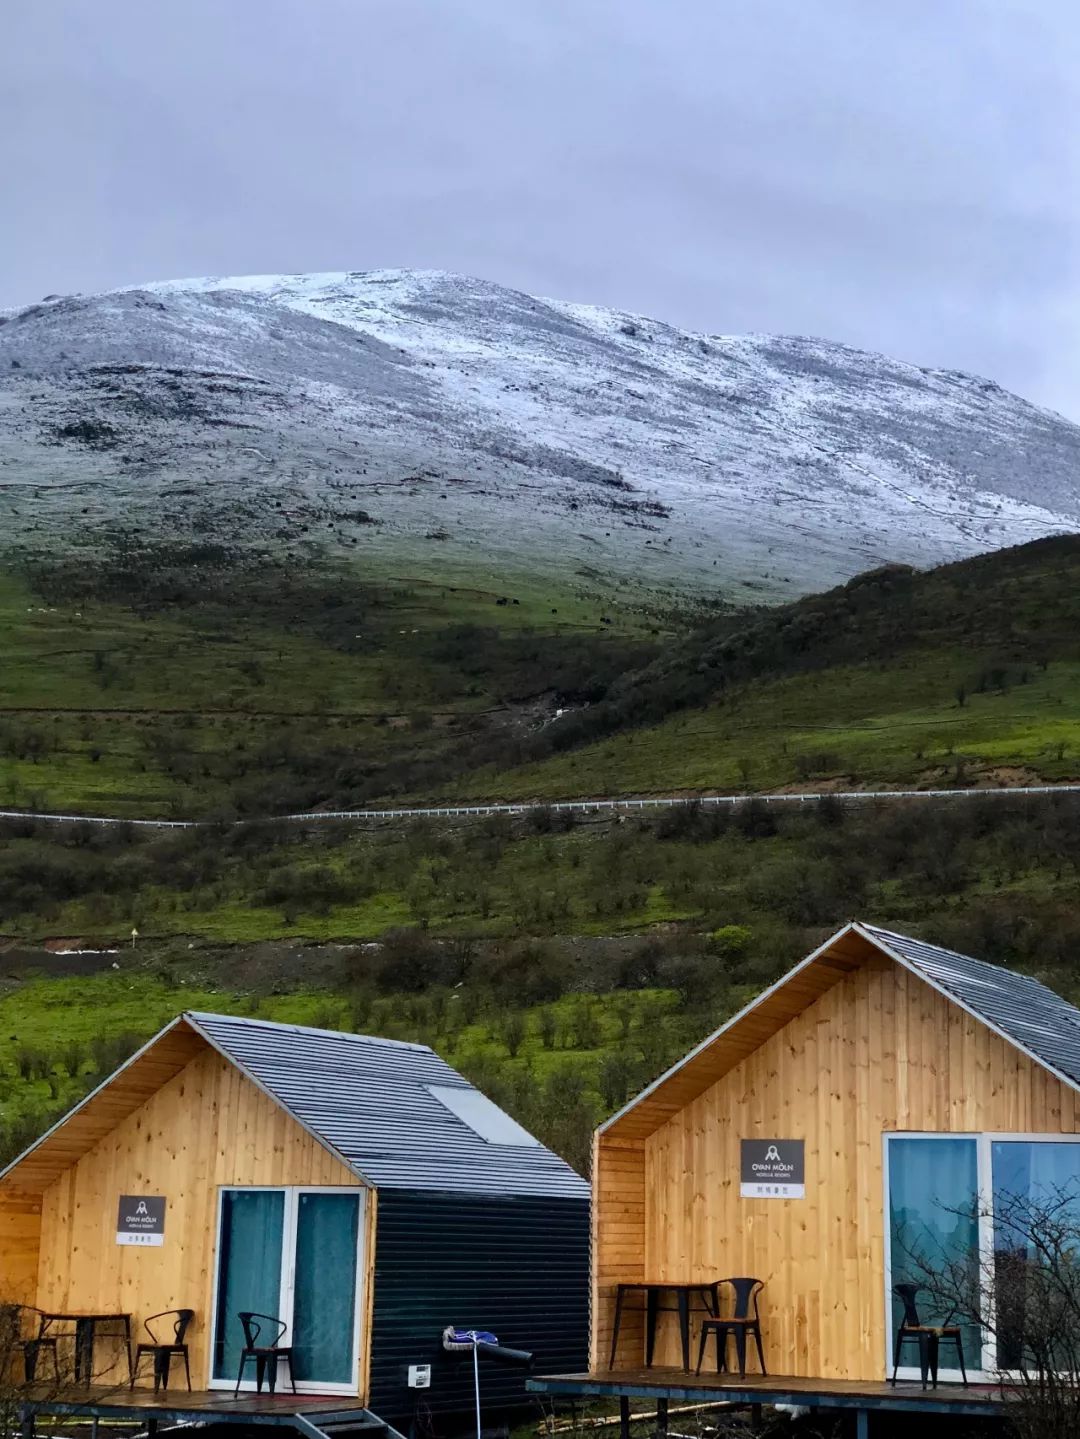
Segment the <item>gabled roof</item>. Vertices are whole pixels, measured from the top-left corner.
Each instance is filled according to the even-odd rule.
[[[630,1140],[645,1138],[702,1093],[840,980],[875,954],[883,955],[909,970],[1069,1086],[1080,1091],[1080,1011],[1034,978],[872,925],[852,921],[660,1077],[601,1127],[601,1133]]]
[[[1080,1089],[1080,1010],[1030,976],[868,924],[859,926],[888,952],[915,970],[967,1010],[1072,1087]]]
[[[224,1015],[185,1012],[0,1174],[5,1187],[40,1191],[208,1046],[218,1051],[367,1184],[375,1187],[503,1194],[587,1197],[588,1185],[562,1159],[526,1134],[427,1046]],[[478,1109],[518,1142],[490,1142],[437,1096],[441,1090],[457,1108]]]
[[[588,1185],[562,1159],[536,1141],[528,1144],[488,1142],[432,1093],[432,1086],[479,1096],[480,1091],[424,1045],[218,1015],[190,1014],[185,1018],[370,1184],[380,1187],[549,1195],[588,1195]]]

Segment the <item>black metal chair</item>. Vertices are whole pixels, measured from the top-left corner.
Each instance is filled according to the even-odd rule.
[[[964,1359],[961,1327],[951,1322],[951,1314],[943,1325],[930,1325],[922,1323],[917,1306],[917,1297],[924,1287],[910,1282],[893,1286],[893,1292],[903,1305],[903,1318],[897,1330],[894,1348],[894,1369],[890,1383],[896,1385],[903,1344],[910,1342],[918,1342],[922,1388],[926,1390],[928,1374],[932,1377],[933,1388],[937,1388],[940,1345],[942,1341],[955,1343],[959,1366],[964,1387],[968,1384]]]
[[[758,1300],[765,1281],[751,1277],[734,1277],[718,1281],[719,1285],[731,1287],[733,1298],[733,1311],[731,1315],[705,1318],[702,1322],[696,1373],[700,1374],[710,1333],[715,1334],[717,1373],[727,1370],[727,1343],[729,1336],[734,1336],[740,1377],[745,1377],[747,1337],[752,1336],[755,1342],[761,1375],[767,1374],[763,1351]]]
[[[41,1311],[30,1305],[4,1305],[0,1311],[0,1324],[3,1328],[3,1347],[10,1352],[22,1350],[24,1374],[26,1383],[34,1383],[37,1377],[38,1361],[43,1351],[51,1352],[53,1362],[54,1380],[59,1382],[60,1376],[58,1352],[58,1336],[48,1334],[49,1320]],[[28,1322],[33,1329],[33,1334],[27,1334]]]
[[[292,1392],[296,1394],[292,1346],[282,1346],[280,1342],[289,1326],[277,1317],[242,1310],[238,1315],[244,1332],[245,1343],[241,1356],[235,1393],[238,1395],[247,1360],[254,1359],[256,1366],[256,1392],[261,1392],[265,1378],[270,1394],[275,1393],[278,1359],[285,1358],[288,1362]],[[273,1326],[274,1332],[269,1343],[260,1344],[264,1326]]]
[[[161,1389],[167,1392],[171,1359],[175,1355],[183,1358],[188,1391],[192,1391],[188,1347],[185,1341],[186,1332],[194,1317],[195,1310],[190,1309],[177,1309],[155,1314],[144,1320],[143,1325],[152,1342],[140,1342],[136,1348],[130,1383],[130,1387],[134,1388],[142,1356],[149,1354],[153,1356],[154,1393]],[[155,1322],[172,1319],[173,1336],[171,1340],[162,1338],[152,1327]]]

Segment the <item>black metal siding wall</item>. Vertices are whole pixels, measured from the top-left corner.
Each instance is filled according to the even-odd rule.
[[[535,1373],[579,1371],[587,1366],[588,1335],[589,1199],[450,1194],[382,1189],[378,1197],[373,1316],[370,1408],[387,1419],[417,1417],[472,1413],[472,1356],[445,1353],[440,1336],[445,1325],[492,1330],[503,1344],[535,1353]],[[482,1359],[480,1381],[485,1420],[504,1408],[533,1403],[524,1390],[525,1371]],[[432,1364],[432,1382],[429,1390],[411,1391],[406,1385],[409,1364]]]

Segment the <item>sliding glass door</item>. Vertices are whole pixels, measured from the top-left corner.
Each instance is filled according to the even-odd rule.
[[[1063,1293],[1056,1281],[1042,1282],[1035,1266],[1041,1262],[1057,1266],[1066,1290],[1073,1295],[1075,1282],[1065,1274],[1075,1265],[1075,1237],[1080,1231],[1080,1143],[1002,1137],[990,1145],[994,1219],[993,1287],[998,1307],[996,1319],[998,1368],[1014,1371],[1033,1362],[1032,1344],[1044,1353],[1059,1350],[1054,1361],[1071,1370],[1075,1367],[1075,1336],[1065,1314],[1061,1314],[1062,1343],[1072,1340],[1072,1351],[1066,1356],[1053,1338],[1054,1312]]]
[[[359,1198],[357,1193],[300,1191],[297,1199],[293,1301],[293,1326],[297,1380],[319,1385],[348,1386],[356,1373],[355,1317],[357,1297],[357,1265]]]
[[[895,1358],[895,1340],[903,1315],[903,1302],[894,1292],[897,1285],[908,1283],[924,1288],[930,1275],[948,1276],[947,1287],[978,1286],[980,1259],[978,1157],[976,1138],[967,1136],[903,1137],[889,1138],[887,1158],[888,1167],[890,1350],[890,1374]],[[973,1371],[982,1370],[982,1335],[976,1324],[962,1323],[962,1343],[965,1367]],[[938,1326],[956,1321],[929,1292],[917,1296],[921,1322]],[[904,1344],[901,1369],[917,1374],[918,1350],[914,1344]],[[943,1375],[960,1375],[953,1345],[942,1350]]]
[[[251,1311],[281,1319],[289,1328],[281,1343],[292,1345],[296,1386],[309,1392],[356,1393],[359,1336],[358,1288],[362,1190],[289,1188],[228,1188],[221,1190],[217,1257],[211,1387],[230,1387],[236,1384],[243,1341],[240,1312]],[[279,1387],[289,1385],[286,1362],[279,1367]],[[254,1365],[248,1363],[244,1387],[254,1387]]]
[[[282,1275],[282,1244],[284,1232],[285,1190],[262,1189],[226,1189],[221,1192],[219,1234],[213,1377],[220,1380],[236,1379],[244,1336],[238,1316],[241,1311],[253,1311],[275,1316],[281,1307]]]
[[[970,1375],[993,1376],[1018,1369],[1026,1355],[1034,1302],[1032,1265],[1038,1263],[1039,1216],[1052,1215],[1058,1232],[1080,1233],[1080,1136],[894,1134],[885,1136],[887,1357],[890,1374],[903,1310],[893,1288],[900,1283],[916,1283],[924,1291],[917,1296],[920,1320],[930,1325],[960,1323],[965,1364]],[[918,1377],[916,1344],[904,1345],[900,1376]],[[941,1350],[942,1378],[960,1378],[951,1342]],[[980,1313],[994,1332],[983,1333],[968,1317]],[[934,1288],[950,1300],[935,1302]]]

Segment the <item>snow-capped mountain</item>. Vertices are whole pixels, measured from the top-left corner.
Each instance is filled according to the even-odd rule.
[[[1080,428],[971,375],[916,367],[816,339],[693,335],[638,316],[532,297],[483,282],[439,273],[375,272],[176,281],[87,297],[58,297],[0,317],[0,538],[36,547],[115,528],[339,548],[390,572],[499,575],[509,569],[654,587],[716,590],[734,599],[792,596],[889,560],[926,565],[1080,526]]]

